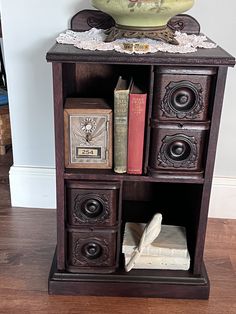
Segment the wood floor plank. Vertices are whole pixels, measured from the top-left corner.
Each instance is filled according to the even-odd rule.
[[[9,186],[5,182],[1,183],[0,181],[0,209],[5,209],[10,207],[11,206],[10,197]]]
[[[8,313],[17,313],[17,309],[21,313],[25,311],[31,313],[57,313],[102,314],[120,313],[131,314],[135,313],[146,314],[148,308],[147,299],[112,298],[98,297],[100,298],[95,297],[63,296],[50,296],[37,292],[25,294],[17,294],[13,296],[5,295],[4,296],[3,302],[1,302],[1,309],[4,309]]]
[[[230,258],[234,271],[235,276],[236,274],[236,250],[231,252],[230,253]]]
[[[152,303],[149,307],[149,314],[164,314],[168,313],[175,314],[236,314],[236,308],[235,304],[229,303],[223,300],[218,300],[218,302],[211,300],[205,301],[195,301],[197,300],[190,301],[180,300],[172,301],[174,300],[161,301],[157,300],[151,301]]]

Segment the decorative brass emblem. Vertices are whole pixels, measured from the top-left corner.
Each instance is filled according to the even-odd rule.
[[[126,50],[132,52],[148,52],[150,50],[150,46],[148,44],[142,43],[123,43],[124,50]]]

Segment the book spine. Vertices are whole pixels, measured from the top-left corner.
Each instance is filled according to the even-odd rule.
[[[156,263],[163,263],[170,264],[172,263],[177,264],[188,263],[190,260],[190,256],[189,254],[185,257],[166,256],[157,256],[141,255],[137,261],[137,265],[138,263],[142,264],[151,262]],[[128,262],[132,256],[132,254],[125,254],[125,258]]]
[[[153,257],[159,256],[174,257],[186,258],[188,254],[187,248],[186,250],[175,249],[159,248],[151,248],[147,247],[149,248],[144,248],[142,252],[143,255],[147,255]],[[128,255],[132,255],[133,251],[136,248],[134,247],[123,247],[122,252],[123,253]]]
[[[140,269],[162,269],[183,270],[188,270],[190,266],[190,258],[189,254],[186,258],[170,257],[157,257],[143,256],[141,255],[138,260],[134,267],[135,268]],[[125,264],[129,264],[128,263],[131,258],[131,255],[125,255]]]
[[[122,91],[115,91],[114,94],[114,171],[118,173],[127,173],[127,144],[128,122],[128,118],[129,96],[129,92],[127,89]]]
[[[129,114],[128,135],[128,159],[127,172],[130,174],[142,174],[143,156],[144,141],[145,121],[146,106],[147,94],[130,94]]]

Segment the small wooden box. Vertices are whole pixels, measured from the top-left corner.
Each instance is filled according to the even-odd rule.
[[[69,272],[102,273],[107,273],[114,272],[117,266],[116,248],[117,234],[117,228],[108,231],[106,230],[98,230],[82,229],[74,231],[69,230],[68,235],[68,246],[67,269]]]
[[[81,168],[108,169],[112,168],[112,109],[109,107],[104,99],[96,98],[67,98],[64,110],[64,124],[65,146],[65,168]]]
[[[118,208],[119,185],[115,184],[111,182],[101,182],[101,181],[92,183],[90,182],[85,182],[67,181],[67,197],[66,197],[68,221],[70,225],[75,226],[87,226],[91,227],[113,226],[117,224],[118,216]]]
[[[208,118],[208,114],[210,94],[210,90],[212,82],[216,73],[214,69],[210,68],[203,69],[201,68],[192,68],[188,69],[179,67],[178,68],[158,67],[156,70],[156,74],[154,88],[154,94],[153,117],[154,119],[158,119],[164,121],[178,120],[185,121],[206,121]]]
[[[184,122],[183,124],[177,123],[169,123],[156,120],[152,120],[152,131],[151,152],[151,156],[149,162],[149,173],[155,177],[160,177],[164,175],[171,176],[175,176],[179,174],[188,176],[201,177],[203,176],[203,167],[202,162],[207,133],[209,128],[209,122],[198,122],[198,124]]]

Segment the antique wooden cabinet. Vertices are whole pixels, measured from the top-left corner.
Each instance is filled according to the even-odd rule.
[[[49,294],[65,294],[154,297],[193,298],[206,299],[209,295],[209,281],[203,260],[204,246],[216,148],[227,70],[228,66],[234,66],[235,62],[234,58],[219,47],[212,49],[199,49],[196,53],[182,54],[159,53],[143,55],[128,55],[116,52],[105,52],[81,50],[69,45],[56,44],[47,54],[47,60],[52,63],[53,75],[56,151],[57,199],[57,247],[49,278]],[[147,87],[148,99],[145,132],[145,145],[143,175],[118,175],[111,169],[81,169],[65,167],[64,118],[65,103],[68,98],[106,98],[109,105],[113,108],[113,95],[116,82],[120,75],[137,77],[144,80]],[[128,273],[124,272],[124,262],[121,252],[122,238],[125,222],[147,222],[157,212],[162,212],[164,224],[184,226],[186,228],[188,248],[191,258],[191,266],[188,271],[172,270],[133,270]],[[101,12],[87,11],[79,12],[72,20],[72,30],[86,30],[93,26],[105,28],[114,24],[112,20]],[[189,33],[199,33],[199,25],[196,21],[186,16],[174,17],[170,24],[180,28]]]

